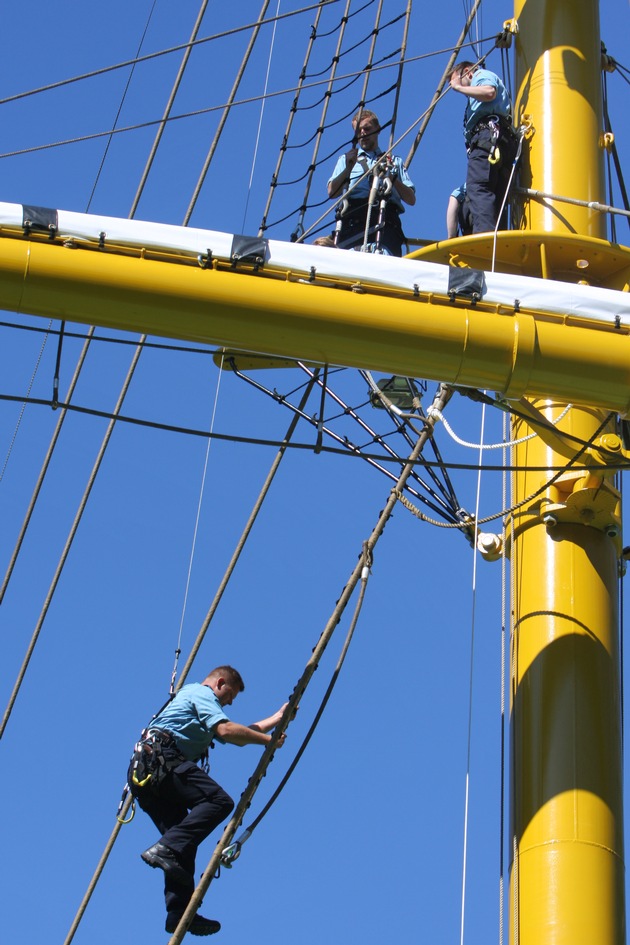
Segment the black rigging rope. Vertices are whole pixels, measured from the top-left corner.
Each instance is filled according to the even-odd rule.
[[[259,236],[262,236],[266,228],[266,222],[275,190],[276,184],[281,171],[283,161],[288,145],[288,141],[296,114],[299,109],[298,102],[299,102],[302,85],[306,77],[306,71],[317,37],[317,32],[323,8],[319,8],[315,22],[311,30],[303,64],[296,89],[296,93],[289,111],[287,123],[273,174],[271,180],[270,187],[259,230]]]
[[[411,147],[405,160],[405,166],[409,167],[419,146],[429,121],[444,92],[448,76],[465,41],[481,3],[481,0],[475,0],[474,6],[469,15],[457,42],[453,48],[442,77],[437,87],[429,107],[425,113],[422,122]]]
[[[228,565],[205,618],[202,624],[177,684],[174,688],[178,691],[183,686],[197,654],[231,577],[260,510],[277,472],[297,425],[299,418],[297,414],[291,420],[285,436],[272,463],[268,474]],[[107,861],[122,825],[129,822],[126,816],[132,806],[131,796],[125,792],[119,806],[116,822],[65,940],[63,945],[69,945],[72,940]],[[300,406],[304,408],[314,385],[314,380],[304,387]]]
[[[266,747],[228,823],[177,927],[168,945],[177,945],[181,942],[209,887],[215,877],[224,851],[233,838],[245,815],[272,760],[279,740],[293,718],[302,697],[316,669],[337,625],[364,570],[365,548],[371,554],[394,510],[396,499],[392,490],[373,530],[349,580],[346,584],[334,610],[316,644],[301,676],[292,693],[280,723],[276,727],[271,741]],[[408,475],[422,451],[425,441],[431,434],[431,423],[419,438],[402,471],[397,484],[398,489],[403,489]],[[451,394],[449,388],[441,387],[434,401],[435,406],[446,404]]]
[[[126,423],[161,431],[246,445],[277,447],[282,446],[281,442],[276,439],[217,433],[120,414],[115,415],[109,411],[105,411],[69,403],[59,402],[59,408],[102,419],[115,419],[120,423]],[[456,471],[478,471],[493,472],[518,471],[541,472],[564,470],[566,466],[541,466],[505,464],[488,464],[448,462],[439,461],[433,462],[422,459],[421,466]],[[335,455],[353,456],[358,459],[399,464],[401,460],[399,456],[392,457],[381,454],[361,453],[354,444],[340,438],[343,442],[343,447],[332,447],[322,446],[321,451]],[[0,401],[20,402],[52,408],[52,400],[0,393]],[[630,460],[621,461],[613,459],[611,454],[606,463],[606,469],[624,471],[630,469]],[[314,449],[312,441],[302,443],[291,443],[289,448],[310,452]],[[581,466],[576,464],[572,468],[580,470],[593,470],[592,463]],[[568,434],[562,434],[569,439],[579,439]],[[284,399],[277,396],[278,403]],[[598,452],[607,453],[600,448]],[[530,422],[531,418],[524,417]]]
[[[610,199],[611,206],[614,206],[612,186],[612,176],[610,166],[611,157],[614,164],[617,176],[617,180],[622,199],[623,204],[625,211],[630,211],[630,202],[615,140],[613,135],[610,147],[606,149],[607,158]],[[607,75],[604,70],[602,74],[603,90],[602,96],[603,100],[604,130],[608,133],[612,133],[612,126],[608,109],[607,79]],[[611,222],[611,239],[616,242],[616,223],[614,214],[610,214]],[[630,215],[627,219],[630,227]]]
[[[184,220],[184,226],[188,225],[198,199],[230,112],[235,100],[237,92],[245,72],[245,70],[261,30],[270,0],[263,0],[259,18],[253,30],[227,102],[220,119],[212,142],[208,151],[191,198]]]
[[[298,218],[291,238],[296,240],[304,230],[303,223],[311,183],[314,171],[317,166],[317,159],[321,138],[326,122],[326,117],[332,95],[332,91],[346,28],[351,4],[351,0],[346,0],[344,16],[337,36],[336,53],[333,59],[326,89],[327,93],[325,97],[318,125],[318,134],[313,149],[310,163],[305,176],[306,182],[303,199],[298,214]]]
[[[162,119],[152,119],[115,129],[81,135],[56,141],[0,153],[0,159],[15,157],[73,144],[82,143],[115,134],[121,134],[155,126],[161,123]],[[234,106],[247,105],[295,93],[297,87],[293,86],[237,100],[233,104]],[[168,120],[172,122],[201,116],[215,111],[219,111],[225,108],[225,103],[189,111],[170,116]],[[453,46],[423,54],[406,58],[405,65],[452,51]],[[349,79],[363,74],[363,69],[336,77],[338,81]],[[394,64],[389,63],[373,67],[372,72],[392,68]],[[302,86],[304,89],[326,84],[325,80]],[[457,47],[458,50],[469,44],[464,43]],[[323,2],[338,2],[338,0],[323,0]],[[495,37],[490,37],[483,41],[488,41]],[[185,48],[185,44],[177,49]]]
[[[165,55],[188,50],[190,43],[183,43],[174,46],[96,70],[20,93],[0,98],[1,105],[48,91],[124,68],[155,59]],[[297,10],[267,18],[264,24],[270,24],[309,12],[322,6],[328,6],[342,1],[340,0],[318,0],[318,2]],[[253,29],[258,24],[254,22],[195,40],[191,45],[194,47]]]
[[[245,830],[243,835],[232,844],[233,850],[230,854],[226,848],[223,852],[221,861],[223,865],[230,867],[235,859],[240,855],[242,845],[252,834],[278,799],[296,768],[310,741],[319,723],[337,682],[347,654],[358,620],[363,604],[372,562],[372,552],[365,541],[362,553],[363,565],[360,590],[354,613],[336,665],[327,688],[309,729],[287,770],[272,795],[259,813]]]

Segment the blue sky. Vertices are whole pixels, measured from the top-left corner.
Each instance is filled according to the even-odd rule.
[[[479,562],[473,595],[473,555],[462,535],[421,523],[399,507],[377,549],[364,608],[340,681],[304,758],[281,798],[244,848],[239,862],[212,885],[202,911],[221,920],[225,940],[268,944],[457,942],[461,923],[465,783],[471,755],[465,941],[496,941],[498,932],[500,775],[501,565]],[[215,440],[207,453],[204,438],[119,424],[112,437],[0,746],[4,762],[5,903],[2,928],[8,942],[63,942],[114,824],[128,758],[139,731],[166,698],[180,628],[183,665],[275,454],[274,448]],[[233,707],[233,718],[248,723],[274,711],[292,691],[390,491],[386,476],[350,456],[289,450],[189,677],[198,680],[214,665],[230,661],[242,671],[247,689]],[[119,111],[119,128],[155,122],[164,110],[182,56],[174,53],[45,92],[1,102],[0,200],[127,217],[153,141],[155,124],[105,138]],[[4,11],[3,99],[135,58],[146,54],[187,42],[199,9],[191,0],[100,4],[33,0]],[[268,101],[241,104],[231,117],[191,218],[191,225],[252,234],[258,229],[314,15],[313,10],[282,22],[274,37],[266,26],[236,98],[260,96],[268,68]],[[4,644],[0,680],[6,704],[106,429],[106,420],[73,413],[67,418],[0,612]],[[208,353],[145,350],[124,403],[124,414],[190,428],[219,432],[280,440],[290,422],[290,411],[231,375],[220,376]],[[243,32],[196,48],[173,108],[174,120],[166,131],[135,215],[141,219],[181,224],[249,35]],[[74,940],[77,945],[164,939],[161,877],[142,863],[138,854],[156,838],[153,826],[141,813],[123,829]],[[1,572],[9,561],[58,414],[43,407],[0,401]],[[404,221],[409,236],[442,238],[446,197],[465,174],[461,96],[446,95],[410,168],[419,199]],[[414,12],[396,129],[397,151],[405,156],[449,55],[416,58],[453,46],[464,19],[463,3],[451,1]],[[49,398],[58,346],[55,338],[2,326],[2,394],[31,396]],[[92,344],[74,402],[103,411],[113,410],[134,347],[102,342]],[[318,708],[349,624],[347,612],[251,811],[254,817],[285,770]],[[237,799],[257,761],[256,748],[215,750],[212,773]],[[259,2],[211,3],[198,36],[206,37],[257,19]],[[610,53],[624,63],[630,12],[624,0],[602,3],[602,35]],[[475,443],[482,437],[480,408],[456,396],[447,414],[460,436]],[[610,109],[623,163],[628,150],[627,84],[612,75]],[[501,511],[502,474],[488,471],[481,477],[480,516]],[[478,37],[493,37],[513,11],[494,0],[484,0]],[[332,387],[350,405],[366,401],[366,383],[353,371],[336,375]],[[278,188],[268,219],[273,222],[302,204],[304,183]],[[478,474],[471,470],[451,473],[461,506],[474,510]],[[298,179],[311,161],[312,143],[288,153],[281,180]],[[62,351],[60,391],[66,391],[83,341],[67,336]],[[321,105],[297,114],[291,140],[306,143],[318,125]],[[476,464],[479,452],[456,446],[440,428],[437,439],[445,460]],[[299,371],[260,374],[265,387],[289,393],[305,381]],[[350,131],[347,120],[329,130],[319,156],[342,149]],[[357,82],[330,103],[330,122],[349,112],[357,95]],[[309,202],[322,202],[333,159],[317,169]],[[349,27],[356,41],[370,34],[375,3]],[[377,60],[400,45],[400,25],[383,32]],[[339,71],[350,74],[365,62],[365,44],[343,58]],[[486,443],[501,440],[501,417],[489,412],[483,433]],[[394,68],[375,73],[369,94],[377,95],[395,81]],[[336,38],[322,38],[313,73],[329,64]],[[393,113],[392,92],[373,106],[384,121]],[[328,8],[321,33],[338,23],[343,3]],[[334,427],[365,444],[351,420],[337,420]],[[269,230],[275,239],[289,239],[293,218]],[[381,412],[362,412],[378,430],[391,429]],[[304,423],[296,432],[298,442],[314,444],[313,429]],[[403,12],[403,0],[387,0],[387,17]],[[208,840],[198,858],[202,869],[214,848]],[[281,0],[281,14],[308,4]],[[326,203],[307,212],[308,226],[322,213]],[[25,317],[19,323],[40,328],[48,323]],[[487,65],[500,72],[500,56],[494,52]],[[78,138],[86,139],[50,149],[43,145]]]

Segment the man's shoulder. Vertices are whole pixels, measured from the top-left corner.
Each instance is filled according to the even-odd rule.
[[[499,76],[495,73],[486,69],[478,69],[474,74],[472,78],[471,85],[475,86],[484,85],[491,85],[497,89],[501,83]]]

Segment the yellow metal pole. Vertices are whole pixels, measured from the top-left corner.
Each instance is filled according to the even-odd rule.
[[[515,513],[507,529],[511,538],[513,610],[512,645],[512,780],[511,819],[514,856],[510,884],[511,945],[623,945],[625,926],[617,592],[619,542],[615,527],[597,525],[604,506],[620,515],[609,477],[568,474],[541,496]],[[598,0],[516,0],[518,112],[530,116],[535,128],[521,182],[534,188],[586,200],[605,198],[599,138],[602,129],[599,84],[600,45]],[[527,226],[555,237],[570,232],[602,237],[601,216],[583,207],[532,203],[524,208]],[[537,437],[513,449],[516,466],[554,466],[562,462],[552,445]],[[584,407],[573,409],[559,427],[587,441],[606,421],[606,413]],[[512,493],[516,504],[535,492],[548,476],[532,472],[515,474]],[[558,416],[563,404],[545,398],[534,403],[550,420]],[[518,437],[529,429],[519,421],[512,432]]]

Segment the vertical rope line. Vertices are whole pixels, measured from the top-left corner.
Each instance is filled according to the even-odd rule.
[[[412,0],[408,0],[406,9],[403,33],[403,39],[401,45],[396,90],[393,109],[389,139],[388,150],[391,154],[394,145],[396,122],[397,124],[398,110],[402,85],[404,66],[406,54],[412,7]]]
[[[64,407],[61,412],[45,458],[17,539],[11,559],[7,568],[0,592],[0,603],[2,602],[14,569],[38,498],[64,422],[68,412]],[[89,330],[88,335],[81,352],[65,400],[69,403],[72,397],[82,369],[84,365],[94,332],[93,325]],[[160,132],[156,139],[150,156],[145,167],[141,184],[138,190],[128,217],[133,218],[161,135]],[[203,0],[191,40],[195,37],[202,20],[208,0]],[[171,95],[171,100],[163,121],[164,124],[183,71],[182,67]],[[132,361],[131,374],[135,369],[136,361]],[[138,343],[142,346],[145,335]],[[188,55],[184,59],[184,65],[188,60]]]
[[[138,58],[140,57],[141,51],[158,1],[154,0],[153,4],[149,13],[142,36],[138,45],[135,59],[130,70],[112,127],[112,131],[108,136],[101,160],[87,204],[85,213],[89,212],[109,151],[118,122],[134,76]]]
[[[475,540],[475,544],[473,548],[473,561],[471,607],[471,633],[469,683],[468,728],[467,741],[467,766],[465,784],[464,819],[464,832],[462,878],[461,915],[460,926],[460,945],[464,944],[466,888],[467,876],[467,856],[471,755],[473,702],[474,676],[474,653],[476,606],[476,587],[478,554]],[[479,449],[479,453],[475,513],[475,523],[479,518],[479,511],[483,457],[483,450]],[[479,445],[483,445],[485,430],[485,416],[486,404],[482,408],[482,415]],[[479,530],[475,526],[475,539]]]
[[[169,98],[155,136],[153,144],[134,198],[129,216],[134,217],[149,174],[165,129],[180,85],[185,71],[208,4],[208,0],[203,0],[186,49],[171,91]]]
[[[474,6],[459,37],[445,69],[442,77],[435,92],[411,147],[405,160],[405,166],[409,167],[421,141],[429,121],[441,97],[445,87],[449,73],[453,67],[460,50],[465,40],[481,2],[481,0],[475,0]]]
[[[379,0],[378,6],[375,14],[374,27],[372,31],[372,36],[366,64],[364,71],[364,78],[360,101],[361,110],[366,101],[369,83],[377,39],[379,34],[383,5],[383,0]]]
[[[64,407],[61,411],[54,431],[27,509],[10,561],[7,567],[0,591],[0,604],[4,597],[12,574],[42,486],[49,465],[64,422],[68,414],[68,409]],[[86,357],[94,330],[93,325],[89,330],[88,335],[81,352],[65,398],[65,403],[70,403]]]
[[[332,60],[330,73],[327,86],[323,96],[324,100],[317,131],[309,169],[307,174],[304,194],[296,228],[297,235],[302,235],[304,231],[303,223],[308,198],[324,129],[327,115],[334,88],[334,83],[350,11],[351,0],[346,0],[346,4],[339,29],[335,53]]]
[[[506,553],[506,532],[507,522],[503,522],[504,531],[501,558],[501,637],[500,658],[501,662],[500,677],[501,681],[500,696],[500,809],[499,854],[499,945],[504,945],[504,900],[505,878],[504,874],[505,866],[504,850],[505,836],[505,807],[506,803],[505,788],[505,719],[506,667],[506,628],[507,612],[506,603],[507,581],[506,566],[507,562]],[[505,468],[502,474],[502,508],[507,508],[507,471]],[[502,432],[504,445],[508,442],[507,414],[504,412],[502,419]],[[508,451],[505,445],[502,451],[503,467],[507,466]]]
[[[511,828],[513,832],[511,836],[512,874],[512,945],[519,945],[520,934],[519,901],[519,861],[518,840],[516,832],[516,813],[519,800],[516,794],[518,787],[515,777],[515,763],[516,747],[513,743],[511,752],[512,762],[510,773],[512,784],[513,806],[514,812],[511,819]],[[510,625],[510,650],[511,707],[515,702],[515,690],[518,668],[518,653],[517,628],[519,615],[516,611],[515,588],[515,570],[517,566],[515,547],[515,515],[511,512],[509,519],[510,568],[509,573],[510,579],[509,584],[511,620]],[[511,424],[511,432],[515,434],[517,421],[514,417]],[[514,461],[516,447],[512,446],[510,450],[510,458]],[[514,479],[512,477],[512,502],[515,501]],[[514,743],[515,733],[514,726],[510,726],[511,738]]]
[[[116,424],[117,416],[122,408],[137,366],[147,335],[143,334],[140,338],[121,388],[111,419],[108,425],[72,524],[32,635],[0,725],[0,739],[2,738],[7,725],[42,628],[83,515],[97,475],[99,471]],[[85,353],[89,344],[89,339],[83,349]]]
[[[273,55],[278,20],[280,9],[281,0],[277,0],[276,14],[273,26],[263,92],[261,99],[258,124],[253,156],[242,223],[241,232],[245,232],[245,227],[257,158],[266,101],[271,66]]]
[[[262,236],[266,228],[266,222],[275,191],[278,177],[281,169],[293,123],[297,111],[298,103],[306,76],[307,69],[317,35],[317,31],[323,8],[320,6],[317,11],[315,23],[312,27],[302,68],[299,77],[294,98],[289,112],[289,116],[276,164],[272,177],[266,204],[263,213],[258,235]]]
[[[624,595],[624,583],[623,578],[625,562],[622,556],[618,562],[619,571],[618,580],[618,633],[619,675],[620,697],[621,727],[621,737],[622,767],[624,762],[625,748],[624,715]],[[620,496],[621,509],[623,510],[623,484],[624,480],[622,474],[618,472],[616,475],[617,485]]]
[[[137,348],[130,368],[120,393],[92,470],[61,555],[24,658],[2,720],[0,724],[0,739],[3,735],[5,730],[38,638],[68,556],[89,497],[116,423],[117,416],[120,412],[142,349],[142,342]]]
[[[195,553],[202,505],[206,481],[209,457],[211,447],[220,389],[224,359],[224,355],[222,352],[221,361],[218,373],[214,402],[212,411],[209,431],[210,435],[207,440],[200,490],[197,508],[185,587],[183,603],[178,635],[177,642],[175,663],[171,680],[175,679],[185,616],[187,607],[192,569]]]
[[[363,572],[366,553],[360,555],[359,560],[345,586],[335,608],[317,642],[299,680],[294,688],[282,718],[248,782],[223,833],[179,923],[167,945],[177,945],[181,942],[209,887],[217,873],[223,851],[232,840],[247,811],[272,759],[280,737],[286,730],[321,658]],[[363,549],[372,552],[383,533],[398,501],[398,493],[404,489],[407,480],[427,441],[432,435],[436,420],[427,418],[426,425],[405,464],[394,489],[392,489],[367,542],[363,544]],[[440,385],[432,405],[439,410],[443,409],[452,395],[452,389],[445,385]]]
[[[25,399],[21,405],[20,411],[0,474],[0,483],[2,480],[9,461],[25,411],[27,402],[31,392],[41,361],[49,337],[49,333],[53,323],[52,319],[48,322],[48,327],[44,336],[26,392]]]
[[[364,72],[364,81],[359,106],[359,122],[363,111],[363,107],[367,99],[367,95],[376,42],[379,33],[380,21],[383,5],[383,0],[379,0],[379,2],[375,16],[375,24],[373,29],[367,63]],[[371,201],[372,195],[370,192],[370,198],[368,202],[363,241],[361,248],[361,252],[367,252],[368,246],[373,206]]]
[[[225,574],[198,635],[190,655],[180,676],[176,689],[180,689],[183,686],[225,589],[232,574],[264,500],[286,451],[286,444],[290,441],[301,414],[295,414],[290,423],[282,445],[279,449],[269,471],[267,477],[226,570]],[[122,825],[131,806],[132,796],[128,795],[120,811],[111,834],[81,902],[63,945],[70,945],[105,866]],[[306,388],[299,409],[304,408],[317,379],[317,371]]]
[[[200,194],[201,190],[224,128],[253,49],[258,38],[270,0],[263,0],[262,6],[240,66],[225,107],[222,112],[215,134],[201,171],[185,216],[183,225],[187,227]]]

